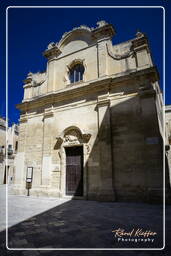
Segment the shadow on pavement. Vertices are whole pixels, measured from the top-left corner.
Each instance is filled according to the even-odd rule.
[[[72,200],[31,218],[16,225],[8,229],[8,247],[11,248],[159,248],[163,247],[163,223],[162,206],[158,205],[154,205],[133,203],[102,203],[94,201]],[[133,242],[129,241],[125,242],[119,241],[114,235],[112,231],[119,228],[124,229],[129,232],[133,229],[142,229],[143,231],[150,230],[157,233],[153,242],[143,242],[145,241]],[[5,232],[0,232],[0,238],[3,238]],[[136,238],[143,238],[141,236]]]

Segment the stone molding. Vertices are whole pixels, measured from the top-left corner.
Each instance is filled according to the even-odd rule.
[[[137,32],[136,36],[137,36],[136,38],[132,40],[132,46],[135,52],[138,51],[143,50],[141,49],[146,49],[148,53],[149,52],[150,52],[149,48],[148,44],[149,46],[148,40],[145,34],[140,32]]]
[[[25,115],[24,117],[21,116],[19,121],[21,122],[19,123],[23,123],[28,121],[28,119]]]
[[[53,117],[54,114],[53,109],[46,109],[43,115],[43,118]]]
[[[43,52],[43,56],[47,58],[49,60],[53,58],[58,56],[61,52],[57,45],[56,44],[51,47],[47,49]],[[50,43],[49,45],[51,45]]]
[[[98,96],[97,101],[97,107],[100,107],[106,105],[110,106],[109,92],[106,94]]]
[[[65,85],[68,87],[68,86],[71,87],[76,84],[79,84],[84,82],[87,69],[87,65],[85,63],[85,59],[83,59],[75,58],[75,59],[70,62],[70,63],[66,65],[66,70],[64,78]],[[84,66],[84,69],[83,80],[72,83],[70,81],[69,77],[70,71],[76,64],[80,64]]]
[[[141,98],[154,97],[156,96],[156,92],[153,88],[149,89],[146,89],[144,90],[140,88],[139,92],[138,93],[138,94]]]

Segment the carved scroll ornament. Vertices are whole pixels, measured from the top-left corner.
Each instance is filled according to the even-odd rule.
[[[121,60],[129,57],[135,54],[134,53],[134,52],[130,50],[125,53],[121,55],[117,54],[114,54],[109,48],[108,44],[106,43],[107,52],[109,56],[116,60]]]

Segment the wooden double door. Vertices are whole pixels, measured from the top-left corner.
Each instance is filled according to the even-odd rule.
[[[65,148],[66,154],[66,195],[79,196],[83,196],[83,147],[81,146],[74,146],[72,147],[67,147]]]

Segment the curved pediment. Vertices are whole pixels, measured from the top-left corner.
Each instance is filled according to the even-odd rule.
[[[100,21],[96,23],[98,26],[94,28],[91,28],[84,25],[79,26],[81,27],[74,28],[70,31],[63,34],[62,39],[57,43],[51,42],[43,53],[43,55],[49,59],[56,57],[62,56],[85,48],[93,44],[97,43],[98,40],[101,39],[108,37],[111,38],[115,33],[115,31],[112,25],[104,21]]]
[[[93,38],[91,29],[87,27],[82,27],[84,26],[77,28],[76,28],[69,32],[64,34],[62,38],[58,44],[58,47],[63,54],[65,54],[79,50],[84,48],[96,42],[96,39]]]

